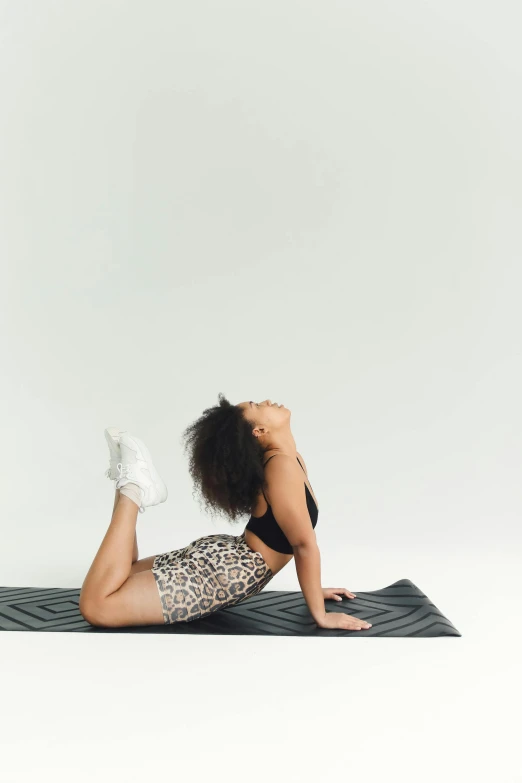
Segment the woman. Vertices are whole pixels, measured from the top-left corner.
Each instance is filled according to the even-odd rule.
[[[341,596],[356,597],[345,588],[322,588],[320,582],[320,555],[314,530],[319,513],[301,454],[297,452],[290,426],[290,410],[269,400],[258,403],[248,401],[233,405],[220,393],[218,405],[207,409],[184,433],[190,453],[190,473],[208,509],[234,522],[245,513],[251,516],[242,535],[216,534],[201,537],[181,549],[138,560],[136,525],[138,512],[167,500],[167,489],[154,466],[147,448],[139,439],[115,428],[104,430],[111,453],[111,463],[106,475],[115,481],[115,499],[111,523],[82,585],[79,606],[82,616],[91,624],[103,627],[161,624],[193,621],[259,593],[279,571],[294,558],[301,589],[312,616],[319,627],[358,630],[371,627],[367,622],[346,614],[325,611],[325,599],[342,600]]]

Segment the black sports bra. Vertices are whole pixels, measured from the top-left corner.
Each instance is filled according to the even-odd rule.
[[[263,492],[268,508],[264,515],[260,517],[251,516],[245,528],[252,531],[256,535],[268,546],[278,552],[286,554],[293,554],[292,546],[278,524],[273,514],[271,507],[266,498]],[[307,505],[313,529],[316,526],[318,517],[318,508],[308,487],[305,481],[306,497]],[[278,455],[272,455],[265,464],[273,457]],[[299,458],[297,459],[302,469]]]

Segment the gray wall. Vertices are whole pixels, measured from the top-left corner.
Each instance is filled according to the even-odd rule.
[[[485,3],[229,3],[18,2],[2,4],[0,164],[1,235],[2,494],[0,584],[79,586],[108,526],[113,498],[103,428],[112,424],[126,428],[146,441],[171,492],[167,503],[139,516],[140,557],[183,546],[204,533],[243,531],[206,516],[195,501],[180,438],[183,428],[224,392],[232,402],[270,397],[292,409],[292,428],[321,509],[317,533],[322,555],[323,583],[372,590],[406,576],[426,585],[428,566],[437,578],[466,555],[516,557],[520,541],[520,282],[521,135],[519,11],[511,7],[509,20]],[[271,586],[299,588],[293,567],[280,573]]]

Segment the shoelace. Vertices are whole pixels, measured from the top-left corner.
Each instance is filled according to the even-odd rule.
[[[135,465],[126,464],[124,467],[121,462],[117,464],[118,474],[119,472],[118,479],[125,477],[129,479],[136,479]]]
[[[112,478],[112,461],[111,463],[105,472],[104,476],[110,479]],[[123,463],[118,463],[117,467],[118,467],[119,471]],[[116,478],[121,478],[122,474],[120,470],[120,475]],[[129,467],[131,466],[127,466],[125,467]]]

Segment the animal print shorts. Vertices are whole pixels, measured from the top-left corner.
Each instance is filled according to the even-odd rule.
[[[187,622],[204,617],[220,609],[231,606],[261,591],[274,575],[261,554],[248,547],[244,532],[237,536],[229,534],[214,534],[201,537],[183,548],[158,555],[154,559],[152,567],[163,609],[164,623]]]

